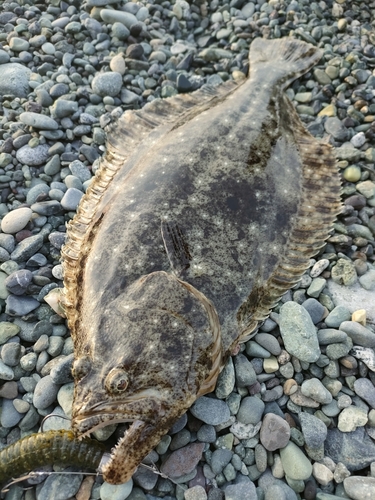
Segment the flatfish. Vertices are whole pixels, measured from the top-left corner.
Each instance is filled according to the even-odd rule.
[[[139,111],[128,111],[108,127],[106,153],[95,178],[82,201],[76,216],[68,227],[66,245],[63,249],[64,287],[62,302],[74,342],[75,360],[73,367],[75,382],[72,427],[77,436],[84,436],[101,427],[121,422],[130,422],[129,429],[118,443],[104,469],[104,480],[114,484],[127,482],[143,459],[198,397],[213,390],[219,373],[231,353],[254,332],[283,294],[298,281],[308,266],[309,260],[324,245],[340,207],[340,183],[331,146],[318,141],[307,132],[285,94],[285,88],[319,61],[323,52],[312,46],[292,38],[271,41],[257,38],[252,42],[249,57],[250,69],[248,77],[241,83],[228,82],[216,88],[206,87],[194,93],[152,102]]]

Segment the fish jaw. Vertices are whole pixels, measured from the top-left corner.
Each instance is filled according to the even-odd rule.
[[[157,445],[173,424],[179,417],[180,415],[173,418],[158,422],[157,426],[138,420],[133,423],[126,432],[112,451],[109,461],[105,464],[101,472],[105,481],[111,484],[118,485],[129,481],[141,462]]]

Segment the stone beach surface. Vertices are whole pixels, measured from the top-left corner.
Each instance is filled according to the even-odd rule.
[[[155,464],[162,475],[140,466],[130,482],[116,487],[103,482],[101,476],[51,474],[32,479],[32,488],[25,490],[22,484],[13,485],[5,496],[7,500],[97,499],[136,500],[249,500],[332,500],[343,498],[362,500],[375,498],[375,33],[375,1],[245,0],[177,1],[66,0],[4,0],[0,5],[0,448],[40,429],[44,416],[55,414],[43,425],[43,430],[69,428],[72,399],[72,342],[64,322],[43,299],[52,289],[63,286],[59,252],[65,240],[65,223],[71,219],[94,174],[105,147],[105,127],[112,111],[142,108],[145,103],[233,79],[240,82],[248,72],[247,51],[254,37],[297,37],[323,49],[321,62],[286,91],[310,133],[334,145],[343,183],[343,210],[325,247],[312,261],[301,282],[285,295],[252,339],[241,346],[239,354],[230,359],[219,377],[215,392],[200,398],[145,460],[146,466]],[[110,448],[125,429],[121,424],[99,430],[93,434]]]

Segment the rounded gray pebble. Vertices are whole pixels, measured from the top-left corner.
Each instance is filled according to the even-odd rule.
[[[31,73],[30,69],[18,63],[9,63],[5,64],[1,64],[1,73],[2,77],[0,81],[0,95],[12,95],[16,97],[25,98],[27,97],[29,90],[29,86],[28,84]]]
[[[229,407],[224,401],[213,398],[203,396],[196,401],[193,405],[190,410],[193,415],[207,424],[218,425],[228,421],[230,414]]]
[[[54,383],[50,375],[49,375],[40,379],[35,388],[33,399],[33,403],[36,408],[42,410],[46,408],[52,404],[56,401],[56,397],[59,389],[59,386]]]
[[[17,425],[24,416],[16,410],[13,404],[12,400],[3,398],[2,403],[2,411],[0,421],[1,425],[6,428],[11,428]]]
[[[358,378],[354,383],[354,390],[359,397],[360,397],[373,408],[375,409],[375,388],[373,384],[369,379],[363,378]]]
[[[239,387],[245,387],[253,385],[256,382],[257,378],[256,374],[252,365],[245,355],[241,354],[241,353],[234,357],[234,363],[236,383]]]
[[[122,86],[122,76],[116,72],[110,73],[102,73],[95,76],[91,84],[93,91],[98,95],[102,97],[109,96],[114,97],[118,95],[121,90]]]
[[[265,404],[262,400],[255,396],[251,397],[245,397],[241,402],[239,410],[237,414],[237,418],[241,423],[246,424],[251,424],[255,425],[260,422],[265,408]]]
[[[305,441],[306,445],[310,448],[319,448],[324,442],[327,436],[327,428],[325,424],[318,418],[306,412],[301,412],[299,416],[301,424],[302,431]]]
[[[17,150],[16,157],[19,162],[25,165],[33,166],[37,166],[41,165],[46,162],[49,156],[48,149],[49,151],[49,146],[46,144],[41,144],[32,149],[29,145],[26,145],[21,148]]]
[[[342,322],[351,320],[351,314],[348,308],[344,306],[340,305],[334,308],[328,315],[325,319],[324,321],[328,328],[338,328]]]
[[[358,345],[364,347],[375,348],[375,333],[374,333],[359,323],[351,321],[345,321],[340,324],[340,330],[344,331],[353,341],[355,345]]]
[[[84,193],[75,188],[69,188],[66,192],[61,200],[61,206],[66,210],[72,211],[76,210],[81,199]]]

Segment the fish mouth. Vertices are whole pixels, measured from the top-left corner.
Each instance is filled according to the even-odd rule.
[[[73,413],[72,420],[72,429],[79,439],[80,439],[102,428],[112,425],[129,422],[131,425],[135,422],[147,423],[151,425],[155,425],[157,420],[163,417],[166,411],[165,405],[160,399],[152,398],[147,394],[143,396],[139,395],[134,398],[129,398],[123,401],[118,401],[110,403],[106,402],[99,402],[92,405],[86,405],[75,413]]]

